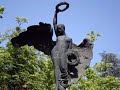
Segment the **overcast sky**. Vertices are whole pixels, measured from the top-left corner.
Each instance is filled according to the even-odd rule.
[[[55,9],[55,7],[59,2],[64,1],[68,2],[70,4],[69,9],[63,12],[59,13],[58,18],[58,23],[62,23],[65,24],[66,28],[66,32],[68,36],[72,38],[74,43],[78,44],[81,42],[88,32],[93,31],[94,31],[103,35],[99,38],[98,39],[95,43],[93,52],[94,54],[93,58],[91,62],[91,66],[100,61],[101,58],[100,57],[99,53],[103,52],[104,51],[108,52],[112,52],[120,55],[120,0],[0,0],[0,6],[4,6],[7,8],[6,9],[3,16],[4,18],[0,20],[0,32],[4,33],[6,29],[12,29],[17,25],[15,19],[16,16],[22,16],[28,19],[29,22],[28,23],[23,25],[23,28],[27,29],[26,28],[31,25],[37,24],[40,22],[50,23],[52,25],[53,18]]]

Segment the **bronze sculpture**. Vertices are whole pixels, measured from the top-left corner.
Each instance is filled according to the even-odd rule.
[[[68,49],[72,49],[72,39],[66,35],[65,30],[65,26],[62,24],[58,24],[57,26],[57,14],[60,12],[65,10],[66,9],[62,10],[59,10],[59,5],[64,4],[68,5],[65,7],[69,7],[69,4],[65,3],[61,3],[57,5],[56,8],[55,15],[53,21],[54,29],[56,36],[56,43],[53,49],[52,50],[51,54],[54,65],[55,72],[55,76],[56,82],[57,90],[65,90],[65,89],[68,85],[68,77],[67,79],[68,75],[68,70],[67,72],[68,68],[67,59],[67,54],[66,54]]]
[[[66,90],[69,84],[74,83],[76,82],[83,73],[89,64],[92,58],[92,50],[93,46],[91,40],[85,38],[81,44],[77,45],[73,43],[72,44],[72,39],[66,35],[65,30],[65,26],[62,24],[58,24],[57,26],[57,14],[60,12],[62,12],[69,8],[69,4],[66,2],[60,2],[56,7],[55,16],[54,14],[53,24],[56,37],[56,41],[53,41],[52,38],[53,34],[53,30],[50,24],[40,22],[39,25],[34,25],[27,28],[27,31],[20,33],[19,36],[12,38],[11,41],[14,47],[20,47],[27,44],[27,45],[32,46],[33,46],[40,51],[41,51],[48,55],[51,55],[53,62],[54,66],[54,70],[56,82],[56,90]],[[58,7],[62,5],[66,5],[66,7],[62,9],[61,9]]]

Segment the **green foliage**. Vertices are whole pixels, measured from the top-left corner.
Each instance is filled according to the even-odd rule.
[[[0,44],[7,39],[10,39],[10,34],[8,34],[12,31],[11,30],[7,30],[7,32],[6,30],[4,34],[0,33]]]
[[[9,39],[10,41],[11,38],[16,36],[23,31],[25,30],[23,29],[21,29],[21,25],[28,22],[28,20],[26,18],[17,16],[16,19],[18,26],[17,25],[16,30],[9,30],[5,31],[5,33],[4,34],[0,33],[0,43],[1,43],[6,40]],[[11,33],[12,31],[12,35]]]
[[[101,34],[97,33],[97,34],[93,31],[92,31],[87,34],[87,35],[89,39],[93,42],[98,39],[96,38],[101,36]]]
[[[20,28],[21,24],[29,22],[28,21],[26,18],[18,16],[15,17],[17,22]]]
[[[102,77],[98,74],[97,74],[93,68],[88,68],[85,73],[76,84],[72,84],[69,88],[69,90],[120,90],[120,80],[119,80],[112,76]]]
[[[51,60],[50,57],[47,56],[43,54],[40,55],[41,58],[40,59],[39,64],[41,68],[41,74],[39,74],[39,78],[37,82],[35,83],[38,84],[39,84],[40,88],[36,90],[54,90],[55,88],[55,84],[54,80],[55,82],[54,77],[53,65]],[[29,85],[33,86],[31,87],[33,87],[34,83],[33,83]],[[47,61],[46,59],[47,57]]]
[[[4,6],[0,6],[0,14],[4,14],[3,13],[5,9],[5,7]]]
[[[110,66],[111,68],[112,64],[110,63],[101,62],[96,64],[94,65],[96,66],[94,66],[97,71],[99,72],[103,72],[109,69]]]
[[[55,89],[54,78],[53,69],[53,65],[51,60],[50,57],[46,56],[45,55],[40,53],[32,47],[27,46],[27,45],[20,48],[14,48],[11,43],[10,40],[11,38],[16,36],[22,31],[20,27],[19,28],[18,26],[19,30],[15,30],[11,33],[7,31],[5,34],[1,34],[0,41],[1,39],[1,44],[4,40],[8,39],[8,41],[6,45],[6,47],[0,47],[0,89],[6,89],[4,88],[10,89],[12,87],[19,87],[20,89],[21,90],[25,89],[30,90],[42,90],[40,89],[47,90],[53,90]],[[20,21],[21,24],[26,21],[22,20],[24,21]]]
[[[96,71],[101,74],[101,76],[105,77],[106,76],[110,76],[108,75],[113,76],[114,76],[120,79],[120,58],[118,58],[116,54],[112,53],[106,53],[104,52],[100,54],[102,58],[101,62],[102,60],[102,63],[99,63],[102,65],[96,65],[97,67],[96,66]],[[100,67],[98,66],[101,66],[102,70],[99,70]]]
[[[5,7],[4,6],[0,6],[0,14],[3,14],[3,13],[5,9]],[[3,18],[1,15],[0,16],[0,18]]]
[[[0,57],[1,58],[0,61],[0,69],[1,67],[0,72],[1,78],[0,78],[1,80],[0,81],[5,81],[3,82],[5,83],[1,82],[0,85],[5,84],[8,86],[11,86],[15,85],[17,86],[22,85],[29,80],[29,76],[32,75],[33,75],[37,72],[38,73],[40,72],[38,68],[40,68],[38,64],[36,51],[32,48],[27,46],[25,46],[21,48],[16,48],[18,49],[12,47],[11,43],[8,43],[6,48],[2,48],[1,50]]]
[[[51,59],[43,54],[38,54],[36,50],[32,47],[27,46],[27,45],[20,48],[14,48],[11,44],[11,42],[8,42],[6,46],[6,48],[1,47],[0,50],[0,83],[0,87],[3,87],[1,86],[6,85],[9,89],[12,86],[17,86],[23,88],[29,89],[32,90],[42,90],[40,89],[47,90],[53,90],[55,87],[54,80],[53,67]],[[14,36],[13,34],[12,36]]]

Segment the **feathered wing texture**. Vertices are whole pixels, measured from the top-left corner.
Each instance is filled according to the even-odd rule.
[[[20,47],[26,45],[33,46],[40,51],[44,52],[45,54],[50,55],[51,50],[53,47],[55,43],[52,39],[53,33],[53,32],[52,28],[50,24],[40,22],[39,25],[33,25],[28,27],[27,30],[27,31],[21,33],[16,37],[12,38],[11,41],[14,47]]]
[[[73,44],[72,49],[76,52],[78,53],[79,60],[80,60],[78,64],[79,65],[73,66],[70,68],[69,69],[69,70],[71,74],[69,74],[71,78],[72,83],[76,83],[79,79],[82,74],[83,76],[84,71],[86,70],[90,63],[93,56],[93,51],[92,53],[93,48],[93,44],[90,40],[85,38],[80,45],[76,46],[78,45]]]

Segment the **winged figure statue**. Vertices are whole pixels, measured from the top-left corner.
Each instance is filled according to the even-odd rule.
[[[83,39],[83,41],[78,45],[77,45],[72,42],[72,38],[68,37],[65,32],[65,28],[64,24],[57,24],[57,16],[59,12],[62,12],[69,8],[69,4],[66,2],[59,2],[61,3],[57,4],[53,20],[53,29],[52,27],[49,23],[45,23],[41,22],[37,25],[33,25],[28,27],[27,29],[28,30],[21,33],[17,36],[11,39],[12,45],[17,48],[25,45],[32,46],[38,50],[44,52],[44,54],[52,56],[51,57],[54,65],[54,69],[56,84],[56,90],[66,90],[69,84],[74,83],[76,83],[79,79],[81,75],[82,75],[89,65],[93,55],[92,48],[93,50],[93,44],[91,40],[87,38]],[[52,40],[53,32],[55,32],[56,37],[56,41]],[[65,8],[61,9],[60,8],[61,5],[66,5]]]

